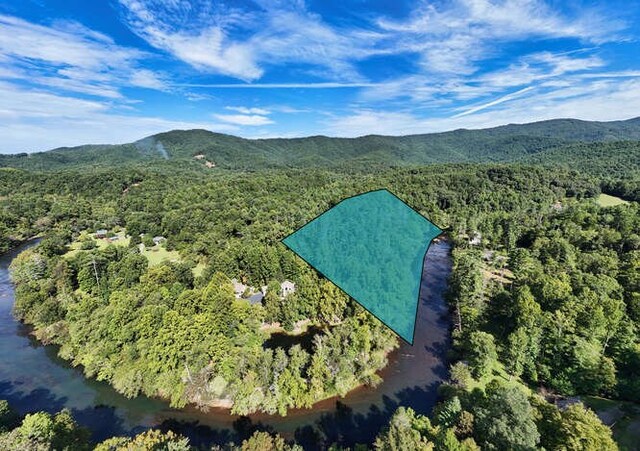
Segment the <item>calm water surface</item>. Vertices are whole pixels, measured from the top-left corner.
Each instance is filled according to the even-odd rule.
[[[163,401],[141,397],[131,400],[120,395],[107,384],[84,378],[82,371],[57,357],[57,346],[41,346],[29,334],[29,328],[14,319],[11,312],[14,299],[14,290],[9,278],[8,267],[12,259],[33,241],[0,256],[0,399],[7,399],[21,414],[41,410],[53,412],[69,408],[79,423],[91,429],[95,441],[115,435],[131,435],[152,427],[169,428],[188,436],[195,445],[234,440],[238,442],[257,429],[276,431],[291,439],[295,438],[308,449],[318,449],[335,442],[344,445],[371,441],[399,405],[409,406],[421,413],[429,413],[435,402],[437,387],[446,376],[446,351],[449,346],[449,321],[444,296],[451,267],[449,256],[450,245],[445,242],[432,243],[426,258],[414,345],[403,344],[389,356],[390,363],[380,374],[384,380],[377,388],[359,388],[340,399],[334,398],[320,402],[311,409],[292,410],[284,417],[260,414],[247,417],[231,416],[225,409],[213,409],[205,413],[192,408],[172,409]]]

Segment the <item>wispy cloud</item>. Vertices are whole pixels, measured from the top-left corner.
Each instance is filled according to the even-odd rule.
[[[0,147],[0,152],[38,151],[63,146],[71,146],[89,143],[118,143],[131,142],[145,136],[173,129],[186,129],[201,128],[229,133],[238,133],[239,129],[234,125],[211,121],[192,122],[134,114],[127,114],[107,103],[97,100],[86,100],[71,96],[59,95],[36,89],[27,89],[14,84],[0,81],[0,133],[3,137]]]
[[[246,81],[258,80],[265,72],[265,67],[290,63],[311,65],[324,68],[324,77],[340,80],[362,79],[353,63],[377,53],[376,43],[384,37],[373,32],[330,26],[318,15],[309,13],[302,2],[259,1],[257,7],[241,9],[228,7],[224,3],[202,0],[190,2],[187,8],[183,2],[165,2],[157,0],[119,0],[125,11],[126,22],[133,31],[156,48],[163,50],[199,70],[231,76]]]
[[[539,91],[523,90],[506,101],[498,102],[494,101],[492,106],[486,105],[470,114],[457,114],[446,117],[437,117],[425,118],[408,111],[393,112],[368,110],[359,110],[344,116],[335,116],[328,120],[325,133],[338,136],[352,137],[373,133],[395,135],[438,132],[462,128],[486,128],[511,123],[522,123],[559,118],[571,118],[606,121],[627,119],[638,115],[637,105],[640,105],[640,79],[632,79],[622,82],[615,80],[596,80],[579,85],[556,86],[552,83],[542,86]]]
[[[500,97],[496,99],[489,102],[474,106],[465,110],[464,111],[453,116],[453,118],[457,118],[478,112],[499,104],[510,101],[534,89],[533,87],[527,87],[517,91]]]
[[[18,78],[35,85],[99,97],[104,97],[113,99],[122,97],[120,91],[121,87],[143,87],[162,90],[167,88],[160,75],[142,67],[142,62],[148,55],[139,50],[118,45],[108,36],[94,31],[74,22],[58,22],[51,26],[35,24],[18,18],[4,15],[0,19],[0,78]]]
[[[429,72],[460,73],[470,74],[477,70],[476,62],[495,54],[501,43],[529,39],[572,38],[588,42],[600,43],[621,38],[617,33],[626,26],[622,21],[614,20],[597,10],[585,8],[570,16],[561,13],[544,2],[537,0],[459,0],[437,5],[422,1],[409,19],[404,21],[377,20],[383,29],[403,34],[406,49],[420,54],[423,68]]]
[[[262,108],[258,108],[254,107],[253,108],[240,106],[226,106],[225,109],[238,112],[247,115],[255,114],[260,115],[269,115],[271,112],[268,110]]]
[[[272,124],[273,122],[270,118],[261,115],[255,114],[250,115],[246,114],[231,115],[215,114],[214,117],[221,121],[237,125],[246,126],[260,126]]]
[[[213,8],[212,2],[176,2],[129,0],[119,1],[125,9],[127,22],[132,30],[154,47],[168,52],[177,58],[200,70],[209,70],[247,80],[251,80],[260,77],[263,71],[256,65],[253,48],[248,44],[231,40],[226,29],[242,20],[237,11],[229,11],[229,15],[225,15],[223,10]]]
[[[312,82],[308,83],[224,83],[218,84],[214,83],[210,84],[202,83],[198,84],[192,83],[179,84],[178,86],[184,87],[203,88],[230,89],[328,89],[355,88],[376,87],[384,85],[386,83],[352,83],[330,82]]]

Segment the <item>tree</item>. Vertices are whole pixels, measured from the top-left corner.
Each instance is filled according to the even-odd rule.
[[[537,429],[534,417],[534,411],[522,389],[518,387],[502,385],[495,380],[488,384],[484,398],[473,410],[476,427],[474,435],[476,441],[488,449],[531,450],[535,449],[540,440],[540,435]]]
[[[486,332],[476,331],[470,333],[466,349],[469,362],[474,377],[480,378],[488,375],[497,360],[497,354],[494,337]]]
[[[274,436],[266,432],[261,431],[257,431],[248,439],[247,439],[242,442],[241,451],[302,451],[302,448],[296,445],[291,446],[286,443],[283,438],[278,435]]]
[[[524,328],[520,327],[508,336],[507,341],[507,348],[505,364],[508,372],[512,375],[518,377],[522,374],[527,357],[527,350],[529,338]]]
[[[428,442],[415,427],[418,420],[413,410],[409,408],[400,407],[393,415],[386,430],[379,434],[374,444],[375,449],[386,451],[404,451],[408,450],[425,451],[429,451],[434,449],[433,444]]]
[[[90,449],[89,442],[89,433],[86,429],[78,427],[68,411],[64,410],[53,416],[44,412],[40,412],[26,415],[20,426],[8,433],[0,436],[0,449],[15,450],[75,450],[81,451]]]
[[[470,371],[468,365],[463,362],[456,362],[450,369],[450,380],[457,386],[462,389],[466,389],[469,384],[472,380],[472,376]]]
[[[193,449],[189,444],[188,439],[171,431],[165,433],[155,429],[152,429],[139,434],[132,438],[118,437],[111,438],[97,445],[94,451],[123,451],[134,450],[157,451],[190,451]]]
[[[17,285],[24,284],[41,279],[44,275],[47,261],[43,256],[33,250],[29,249],[22,252],[16,257],[13,260],[9,268],[13,282]]]
[[[449,428],[453,426],[457,423],[462,410],[461,402],[458,396],[455,396],[444,401],[436,406],[433,417],[434,421],[439,425],[445,428]]]
[[[11,408],[6,400],[0,400],[0,434],[8,431],[14,428],[18,423],[18,417],[14,410]]]
[[[561,427],[562,441],[563,449],[570,451],[584,451],[591,450],[614,451],[618,448],[612,437],[611,430],[603,424],[594,412],[589,409],[586,409],[582,403],[570,405],[562,414]]]
[[[151,248],[155,246],[155,242],[154,242],[152,237],[150,234],[146,233],[142,238],[142,245],[143,243],[146,249]]]

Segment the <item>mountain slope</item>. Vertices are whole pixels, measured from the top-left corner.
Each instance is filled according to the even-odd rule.
[[[591,143],[640,140],[640,117],[626,121],[596,122],[562,119],[519,125],[512,124],[488,129],[472,130],[461,129],[448,132],[394,137],[390,136],[369,135],[357,138],[333,138],[322,136],[287,139],[248,139],[201,130],[172,131],[155,135],[130,144],[118,145],[88,145],[71,148],[63,148],[32,154],[0,155],[0,167],[11,167],[35,170],[50,170],[91,166],[115,166],[133,163],[170,160],[202,165],[208,162],[222,168],[251,170],[279,167],[321,167],[383,165],[421,165],[437,163],[486,162],[507,162],[525,159],[529,156],[576,143]]]

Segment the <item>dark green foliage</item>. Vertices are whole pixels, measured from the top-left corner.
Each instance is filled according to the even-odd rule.
[[[373,135],[350,139],[319,136],[289,139],[246,139],[202,130],[174,131],[158,134],[130,144],[118,145],[88,145],[72,148],[64,148],[32,154],[0,155],[0,166],[43,171],[94,166],[111,167],[126,164],[165,164],[165,154],[172,166],[192,167],[211,172],[203,165],[207,161],[215,163],[214,172],[221,168],[248,170],[296,167],[380,167],[452,163],[514,162],[522,159],[545,163],[561,162],[574,152],[573,142],[598,143],[640,139],[640,125],[637,119],[604,123],[562,119],[519,125],[510,125],[482,130],[458,130],[442,133],[393,137]],[[582,161],[601,156],[608,161],[610,157],[603,147],[596,146],[594,151],[579,159],[579,169],[588,166]],[[638,158],[637,144],[628,156]],[[203,159],[193,159],[197,155],[202,155]]]
[[[18,421],[18,417],[6,400],[0,400],[0,434],[8,431],[12,429],[16,426]]]
[[[529,402],[525,393],[518,387],[505,386],[492,382],[487,388],[485,395],[473,408],[472,412],[475,419],[475,431],[474,436],[477,442],[487,449],[509,450],[531,450],[535,449],[540,439],[540,435],[537,429],[534,419],[534,411]]]
[[[387,188],[444,229],[454,245],[450,297],[455,324],[452,381],[441,390],[444,399],[431,420],[400,409],[376,443],[380,449],[478,449],[475,444],[500,449],[580,449],[578,435],[585,434],[592,449],[611,449],[610,432],[588,410],[562,410],[520,390],[522,381],[535,388],[541,385],[563,394],[588,393],[638,400],[640,301],[640,216],[637,204],[601,209],[590,199],[603,191],[638,200],[638,143],[618,140],[637,139],[638,120],[607,124],[565,121],[397,138],[371,136],[348,141],[319,137],[296,140],[247,140],[201,131],[167,133],[134,146],[59,151],[30,157],[2,157],[0,164],[41,169],[72,168],[46,174],[0,168],[0,250],[37,233],[47,234],[41,245],[16,258],[11,274],[17,285],[16,316],[34,325],[40,340],[60,344],[60,356],[84,367],[86,374],[108,382],[125,395],[161,395],[179,407],[189,401],[204,405],[221,400],[230,402],[234,413],[281,413],[336,394],[343,395],[360,383],[374,384],[396,340],[383,326],[279,244],[279,240],[345,197],[378,188]],[[290,331],[304,318],[320,330],[311,349],[266,349],[263,322],[277,322]],[[131,237],[132,246],[95,249],[90,243],[72,256],[62,254],[81,231],[122,227]],[[167,236],[166,247],[178,251],[184,263],[167,262],[151,267],[137,249],[140,236]],[[139,444],[189,449],[183,438],[154,432],[132,439],[113,438],[113,448]],[[262,307],[234,298],[230,283],[232,277],[256,287],[270,285]],[[27,447],[50,439],[54,419],[37,416],[27,424]],[[289,449],[281,438],[258,434],[241,446],[245,449]],[[395,168],[442,161],[517,161],[535,164],[447,165]],[[277,284],[286,278],[296,282],[296,293],[281,300]],[[68,421],[61,416],[56,434],[74,441]],[[194,157],[196,149],[218,165],[208,170]],[[202,276],[194,278],[191,268],[197,263],[207,264]],[[163,143],[171,160],[163,161],[156,143]],[[13,429],[2,440],[26,440]],[[339,170],[291,169],[340,165]],[[479,246],[468,243],[477,232],[482,238]],[[253,173],[232,172],[223,168],[261,170]],[[506,385],[487,382],[498,376]]]
[[[0,449],[7,450],[76,450],[81,451],[91,449],[89,442],[89,431],[80,427],[76,424],[69,411],[65,410],[53,415],[43,412],[26,415],[20,425],[4,433],[0,430]]]

